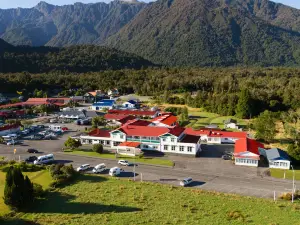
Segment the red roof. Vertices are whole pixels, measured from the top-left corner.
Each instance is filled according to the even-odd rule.
[[[153,116],[158,112],[154,111],[150,111],[134,110],[109,110],[108,113],[113,114],[123,114],[127,115],[144,116]]]
[[[105,130],[96,128],[96,129],[92,131],[89,133],[88,134],[89,136],[102,137],[110,137],[110,132],[109,130]]]
[[[169,132],[169,129],[164,127],[160,127],[142,126],[129,125],[125,125],[118,129],[119,130],[130,136],[139,136],[154,137],[158,137]]]
[[[259,155],[258,147],[259,148],[264,148],[264,145],[261,143],[253,139],[245,138],[244,138],[237,140],[235,143],[235,148],[234,153],[236,154],[248,151],[249,152]]]
[[[185,128],[179,127],[176,127],[169,129],[170,130],[169,133],[173,135],[178,137],[179,136],[185,131]],[[199,137],[198,138],[199,140]]]
[[[122,146],[131,147],[138,148],[139,147],[141,143],[137,142],[124,142],[120,144],[117,146]]]
[[[106,120],[121,120],[129,116],[130,115],[120,114],[105,114],[104,117]]]
[[[185,133],[191,135],[196,135],[200,136],[202,135],[206,135],[210,137],[220,137],[235,138],[239,138],[237,139],[243,138],[247,138],[247,133],[245,132],[232,132],[228,131],[212,130],[202,129],[198,130],[194,130],[191,128],[186,128]]]
[[[173,115],[169,114],[164,114],[161,116],[157,117],[151,121],[154,123],[162,123],[167,125],[170,126],[175,123],[177,122],[177,117]]]
[[[0,131],[10,130],[11,129],[15,129],[21,127],[17,124],[12,124],[14,125],[7,125],[0,127]]]

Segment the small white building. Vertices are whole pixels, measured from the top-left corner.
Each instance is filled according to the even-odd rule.
[[[287,153],[284,151],[280,149],[276,148],[271,148],[273,149],[262,149],[260,150],[261,154],[265,156],[269,163],[269,168],[285,169],[289,170],[291,162],[289,157]]]
[[[137,102],[133,100],[128,100],[130,101],[125,102],[122,104],[123,108],[130,109],[134,109],[138,108],[138,103]]]
[[[232,122],[232,123],[225,124],[225,128],[230,129],[239,129],[239,128],[238,124]]]

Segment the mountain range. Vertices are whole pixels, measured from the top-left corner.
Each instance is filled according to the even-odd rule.
[[[52,46],[64,46],[84,44],[90,44],[105,45],[138,55],[157,64],[172,66],[227,66],[238,65],[279,66],[296,66],[300,64],[300,10],[266,0],[160,0],[148,4],[135,1],[124,1],[116,0],[108,4],[104,3],[87,4],[77,3],[65,6],[55,6],[42,2],[32,9],[14,9],[0,10],[0,37],[13,45]]]

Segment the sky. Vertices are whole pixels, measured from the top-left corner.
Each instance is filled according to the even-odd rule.
[[[18,8],[16,7],[28,8],[32,7],[38,4],[41,0],[0,0],[0,8],[4,9],[9,8]],[[50,4],[57,5],[61,5],[72,4],[76,2],[89,3],[93,3],[102,1],[103,2],[110,2],[110,0],[43,0]],[[274,2],[278,2],[300,9],[300,0],[273,0]],[[154,1],[152,0],[142,0],[145,2]]]

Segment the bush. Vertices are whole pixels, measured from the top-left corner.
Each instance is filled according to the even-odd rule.
[[[288,192],[287,193],[283,193],[280,197],[280,199],[287,200],[289,201],[292,200],[292,193]],[[300,190],[296,190],[294,194],[294,200],[300,199]]]
[[[19,163],[21,164],[17,164],[17,168],[18,166],[22,172],[35,172],[40,171],[46,168],[44,167],[46,166],[42,166],[33,164],[28,164],[24,162]]]
[[[73,180],[78,173],[74,169],[72,165],[71,165],[55,164],[57,165],[52,165],[49,167],[50,173],[52,177],[55,180],[49,186],[55,188],[72,180]]]
[[[103,153],[104,149],[103,150],[103,145],[101,144],[97,144],[93,145],[93,151],[99,153],[99,154]]]
[[[44,196],[45,195],[45,191],[43,189],[41,185],[34,183],[33,184],[33,194],[35,198],[39,198]]]

